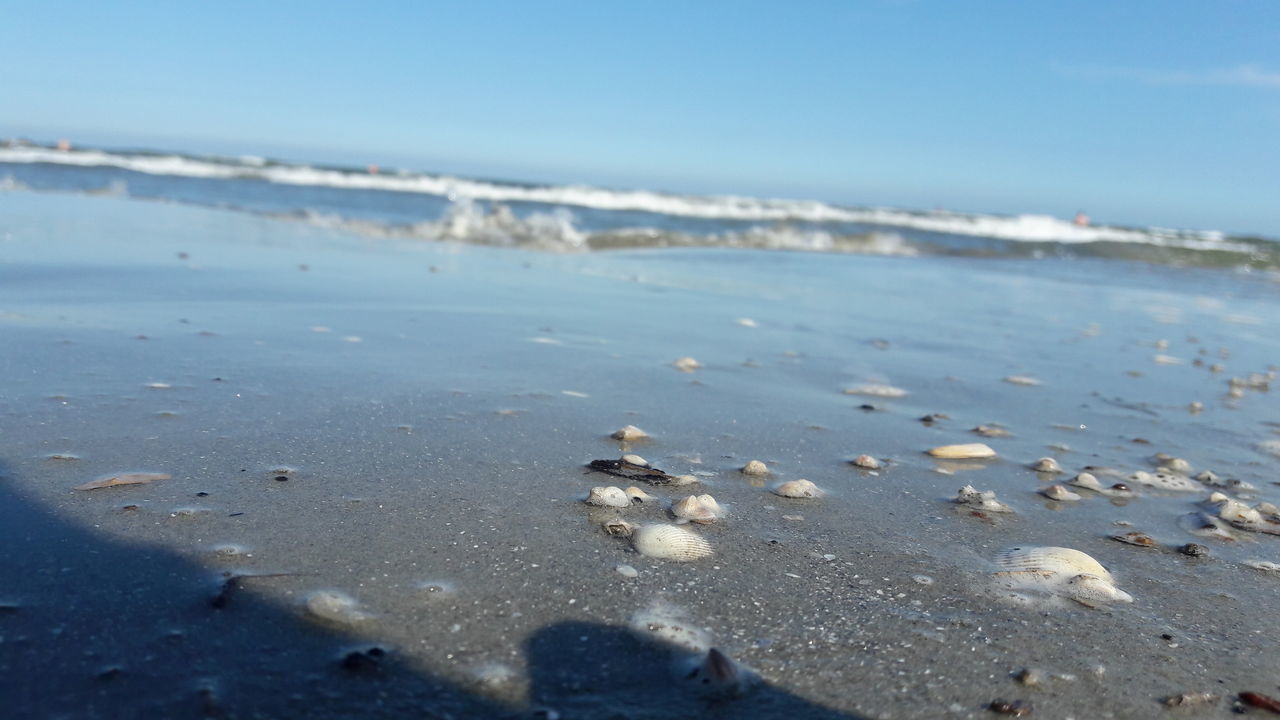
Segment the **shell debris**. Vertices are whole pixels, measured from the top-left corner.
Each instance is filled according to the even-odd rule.
[[[631,537],[633,547],[641,554],[650,557],[681,562],[693,561],[713,555],[712,547],[703,537],[683,527],[667,524],[653,524],[643,526],[635,530]]]
[[[1129,476],[1128,480],[1151,488],[1179,492],[1194,492],[1201,491],[1202,487],[1185,476],[1159,471],[1152,473],[1144,471],[1137,471]]]
[[[980,459],[996,457],[997,453],[990,447],[982,443],[970,443],[935,447],[926,452],[930,455],[937,458],[954,459]]]
[[[1003,378],[1004,382],[1011,384],[1023,386],[1038,386],[1043,385],[1041,381],[1035,378],[1029,376],[1015,375],[1011,375]]]
[[[959,490],[953,502],[989,512],[1008,513],[1014,512],[1012,508],[996,499],[995,491],[979,491],[971,485],[966,485]]]
[[[782,497],[793,498],[814,498],[821,497],[825,493],[813,483],[806,479],[798,479],[781,483],[773,488],[772,492]]]
[[[611,536],[618,537],[631,537],[637,526],[620,518],[610,518],[601,524],[602,529]]]
[[[635,503],[651,502],[656,500],[656,497],[647,493],[641,489],[635,486],[629,486],[624,491],[628,499]]]

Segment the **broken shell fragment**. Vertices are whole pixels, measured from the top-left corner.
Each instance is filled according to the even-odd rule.
[[[670,480],[669,484],[673,486],[684,486],[699,483],[698,479],[695,475],[689,474],[674,476],[670,476]]]
[[[695,358],[686,356],[679,358],[672,363],[674,367],[682,372],[692,372],[702,367],[702,365]]]
[[[1082,499],[1081,495],[1071,491],[1061,485],[1055,484],[1044,488],[1039,491],[1043,496],[1056,501],[1077,501]]]
[[[625,491],[615,486],[599,486],[591,489],[585,501],[587,504],[608,507],[629,507],[632,502]]]
[[[350,625],[366,621],[372,616],[362,610],[356,600],[345,594],[334,590],[319,590],[311,593],[305,598],[305,606],[308,613],[314,618],[336,625]]]
[[[1013,375],[1003,378],[1004,382],[1016,385],[1027,386],[1038,386],[1042,384],[1040,380],[1028,376]]]
[[[1030,466],[1037,472],[1052,473],[1063,473],[1064,471],[1058,462],[1052,457],[1042,457]]]
[[[1109,536],[1110,539],[1120,542],[1141,547],[1152,548],[1157,547],[1156,541],[1148,535],[1135,531],[1130,532],[1115,534]]]
[[[1068,548],[1027,546],[1008,549],[997,554],[994,561],[999,570],[992,574],[1001,587],[1020,592],[1035,592],[1066,597],[1091,607],[1107,602],[1132,602],[1132,597],[1115,586],[1114,579],[1108,571],[1092,557],[1080,551]]]
[[[633,547],[644,556],[681,562],[691,561],[710,556],[713,552],[709,543],[698,534],[679,526],[667,524],[644,525],[635,530],[631,537]]]
[[[882,467],[882,463],[874,457],[863,453],[850,462],[852,464],[860,468],[871,469],[878,469]]]
[[[614,439],[624,441],[630,441],[650,438],[649,434],[643,430],[633,425],[627,425],[612,433],[611,436]]]
[[[621,458],[622,462],[641,467],[649,468],[649,462],[639,455],[633,454],[624,454]]]
[[[677,523],[695,522],[704,524],[713,522],[725,514],[723,509],[711,495],[704,494],[699,496],[691,495],[674,503],[671,508],[672,513],[677,519]]]
[[[743,466],[740,470],[743,474],[750,475],[766,475],[770,473],[766,464],[758,460],[751,460]]]
[[[883,384],[860,384],[844,388],[844,394],[869,396],[887,398],[899,398],[906,397],[909,393],[904,389],[889,385]]]
[[[825,493],[813,483],[806,479],[798,479],[781,483],[773,488],[772,491],[779,496],[790,498],[815,498],[820,497]]]
[[[612,518],[602,523],[601,526],[604,531],[611,536],[618,537],[630,537],[634,532],[637,526],[619,518]]]
[[[968,443],[935,447],[926,452],[930,455],[937,458],[954,459],[978,459],[995,457],[997,453],[987,445],[980,443]]]
[[[959,490],[957,495],[952,501],[956,503],[969,506],[976,509],[990,512],[1009,513],[1015,512],[1011,507],[997,500],[995,491],[979,491],[971,485],[966,485]]]
[[[133,472],[131,473],[121,473],[109,475],[105,475],[76,487],[75,490],[90,490],[123,485],[148,484],[155,481],[171,479],[171,475],[165,473]]]
[[[647,493],[641,489],[635,486],[630,486],[624,490],[627,497],[634,503],[639,503],[655,501],[657,498]]]

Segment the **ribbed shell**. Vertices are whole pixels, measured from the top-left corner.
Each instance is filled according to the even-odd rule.
[[[687,522],[710,523],[723,515],[723,510],[711,495],[705,494],[698,496],[691,495],[675,502],[671,508],[672,514],[681,522]]]
[[[637,551],[646,556],[680,562],[691,561],[710,556],[713,552],[709,543],[698,534],[682,527],[667,524],[644,525],[634,532],[631,538],[633,546]]]
[[[1068,548],[1043,546],[1013,547],[995,555],[995,563],[1002,571],[1032,571],[1064,576],[1059,581],[1064,581],[1075,575],[1084,574],[1094,575],[1108,581],[1114,580],[1106,569],[1092,557],[1083,552]]]
[[[1133,598],[1117,588],[1111,575],[1101,564],[1087,554],[1073,549],[1058,547],[1018,547],[999,552],[995,558],[995,563],[1000,569],[995,575],[998,582],[1011,590],[1040,592],[1066,597],[1090,607],[1112,602],[1132,602]]]

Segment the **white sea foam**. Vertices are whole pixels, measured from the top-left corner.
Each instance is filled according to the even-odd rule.
[[[998,216],[941,211],[917,212],[880,208],[847,208],[814,201],[725,196],[678,195],[641,190],[619,190],[582,186],[538,186],[495,183],[441,175],[404,172],[376,173],[319,168],[308,165],[275,163],[253,156],[234,158],[197,158],[174,154],[136,154],[86,150],[60,151],[40,146],[0,146],[0,162],[115,167],[141,173],[201,178],[252,178],[280,184],[418,193],[462,200],[532,203],[622,211],[639,211],[680,217],[768,222],[860,223],[1014,241],[1080,244],[1102,242],[1136,243],[1202,250],[1252,251],[1249,245],[1229,241],[1217,231],[1184,231],[1159,228],[1133,229],[1102,226],[1078,226],[1065,220],[1043,215]],[[462,233],[461,222],[471,222],[470,217],[445,218],[455,225],[445,235]],[[811,234],[802,243],[821,251],[821,234]]]

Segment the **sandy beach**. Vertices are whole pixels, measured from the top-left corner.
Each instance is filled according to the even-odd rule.
[[[6,191],[0,194],[0,701],[11,718],[486,718],[994,718],[993,702],[1030,704],[1039,718],[1134,718],[1184,714],[1161,703],[1181,693],[1212,693],[1195,717],[1231,717],[1238,692],[1280,696],[1280,571],[1280,537],[1224,522],[1204,532],[1215,491],[1248,505],[1280,502],[1280,414],[1271,385],[1280,357],[1280,286],[1262,274],[1089,259],[978,259],[699,249],[554,254],[367,236],[247,214],[113,197]],[[995,558],[1008,547],[1072,547],[1098,560],[1132,601],[1086,606],[1054,591],[1011,598]],[[670,502],[705,492],[728,509],[723,519],[693,527],[715,553],[687,564],[644,556],[600,525],[613,517],[637,524],[671,522]],[[642,487],[656,500],[614,510],[584,504],[591,487],[640,485],[584,467],[629,452],[696,485]],[[1054,501],[1037,492],[1085,471],[1132,488],[1132,498],[1080,490],[1080,500]],[[702,683],[696,671],[712,646],[741,666],[731,686]],[[997,452],[988,460],[936,460],[929,448],[981,441]],[[952,501],[963,486],[994,492],[1013,512],[985,512]],[[138,471],[168,476],[145,483],[76,490],[97,478]],[[780,498],[770,487],[803,477],[824,491],[816,498]],[[866,383],[903,389],[901,398],[845,393]],[[1191,489],[1133,479],[1137,472],[1179,476]],[[631,424],[651,437],[619,442],[609,434]],[[1152,539],[1145,548],[1110,538],[1133,531]],[[1048,455],[1064,473],[1035,472],[1029,465]],[[768,465],[767,477],[739,472],[752,459]],[[976,435],[977,425],[1000,425],[1008,437]],[[877,470],[849,463],[864,453],[881,462]],[[682,356],[699,361],[691,373],[672,366]]]

